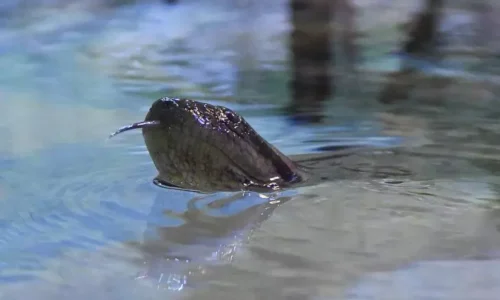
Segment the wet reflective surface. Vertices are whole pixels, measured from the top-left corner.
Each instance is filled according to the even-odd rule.
[[[93,2],[89,4],[37,5],[28,10],[14,4],[0,7],[7,16],[0,31],[0,139],[0,299],[435,299],[496,299],[498,292],[498,262],[500,250],[498,199],[499,111],[496,104],[499,89],[495,82],[495,61],[430,68],[429,72],[445,70],[450,82],[443,90],[428,82],[420,85],[407,102],[386,107],[375,100],[387,70],[394,67],[382,43],[388,21],[364,19],[363,27],[371,28],[365,73],[340,80],[335,98],[327,104],[324,122],[312,125],[292,123],[280,110],[288,100],[286,47],[287,11],[276,2],[264,14],[260,5],[242,15],[243,7],[188,1],[169,7],[155,2],[112,7]],[[218,193],[207,195],[156,187],[151,180],[157,174],[139,131],[106,139],[118,127],[143,119],[152,101],[165,95],[190,98],[226,106],[240,113],[259,134],[286,154],[312,168],[319,179],[316,184],[265,196],[254,193]],[[344,156],[340,150],[347,145],[369,145],[373,151]]]

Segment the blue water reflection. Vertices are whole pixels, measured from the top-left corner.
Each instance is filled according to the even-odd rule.
[[[351,89],[343,89],[341,78],[336,96],[325,110],[325,122],[317,125],[295,124],[284,116],[281,108],[289,101],[288,22],[286,1],[254,1],[250,10],[233,1],[180,0],[179,6],[167,6],[158,1],[140,1],[127,5],[113,5],[99,1],[10,1],[0,3],[0,170],[0,299],[159,299],[182,297],[193,299],[226,299],[220,293],[227,291],[229,299],[295,299],[333,299],[335,294],[358,299],[391,299],[386,295],[397,290],[416,296],[408,299],[460,299],[457,291],[496,300],[494,260],[485,263],[458,260],[463,255],[480,255],[497,249],[497,220],[489,214],[498,199],[498,114],[494,105],[473,106],[481,100],[494,99],[499,91],[479,84],[496,84],[495,75],[462,69],[466,64],[436,64],[425,61],[414,62],[429,73],[442,73],[458,82],[445,97],[451,103],[382,108],[373,100],[383,73],[395,65],[385,53],[367,62],[367,69],[376,73],[360,76]],[[123,125],[142,120],[152,101],[162,96],[185,97],[226,106],[242,114],[257,131],[286,154],[316,155],[350,146],[366,145],[387,149],[409,143],[409,150],[401,155],[363,161],[368,175],[362,178],[343,177],[339,168],[322,169],[329,181],[265,197],[255,193],[218,193],[210,195],[160,188],[152,183],[156,173],[139,132],[131,132],[107,141],[108,134]],[[468,267],[478,271],[477,284],[460,291]],[[419,265],[402,271],[406,263],[436,258],[448,258],[452,262]],[[375,26],[368,31],[376,37],[397,40],[400,36]],[[393,162],[408,177],[394,179],[384,166]],[[365,52],[383,53],[387,45],[374,43]],[[369,173],[380,164],[384,178]],[[372,271],[379,280],[369,281]],[[366,7],[366,16],[374,11]]]

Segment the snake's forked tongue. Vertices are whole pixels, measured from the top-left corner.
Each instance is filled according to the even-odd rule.
[[[109,138],[111,138],[123,132],[135,129],[139,129],[149,127],[154,127],[160,125],[160,121],[142,121],[144,122],[139,122],[128,125],[120,128],[109,136]]]

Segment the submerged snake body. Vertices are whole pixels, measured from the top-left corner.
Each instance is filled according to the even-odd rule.
[[[305,173],[290,159],[262,138],[240,115],[225,107],[217,106],[186,99],[174,99],[166,97],[156,100],[152,105],[143,123],[154,124],[150,126],[141,126],[147,149],[159,173],[155,180],[164,185],[185,189],[208,192],[215,191],[224,191],[247,190],[263,192],[280,189],[305,180]]]

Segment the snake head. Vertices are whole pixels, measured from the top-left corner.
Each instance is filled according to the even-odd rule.
[[[293,161],[264,139],[238,114],[228,108],[186,99],[176,99],[165,97],[155,101],[149,110],[144,121],[123,127],[115,133],[141,128],[147,149],[158,172],[156,181],[168,186],[204,192],[247,190],[262,192],[269,192],[281,189],[304,180],[306,176]]]

